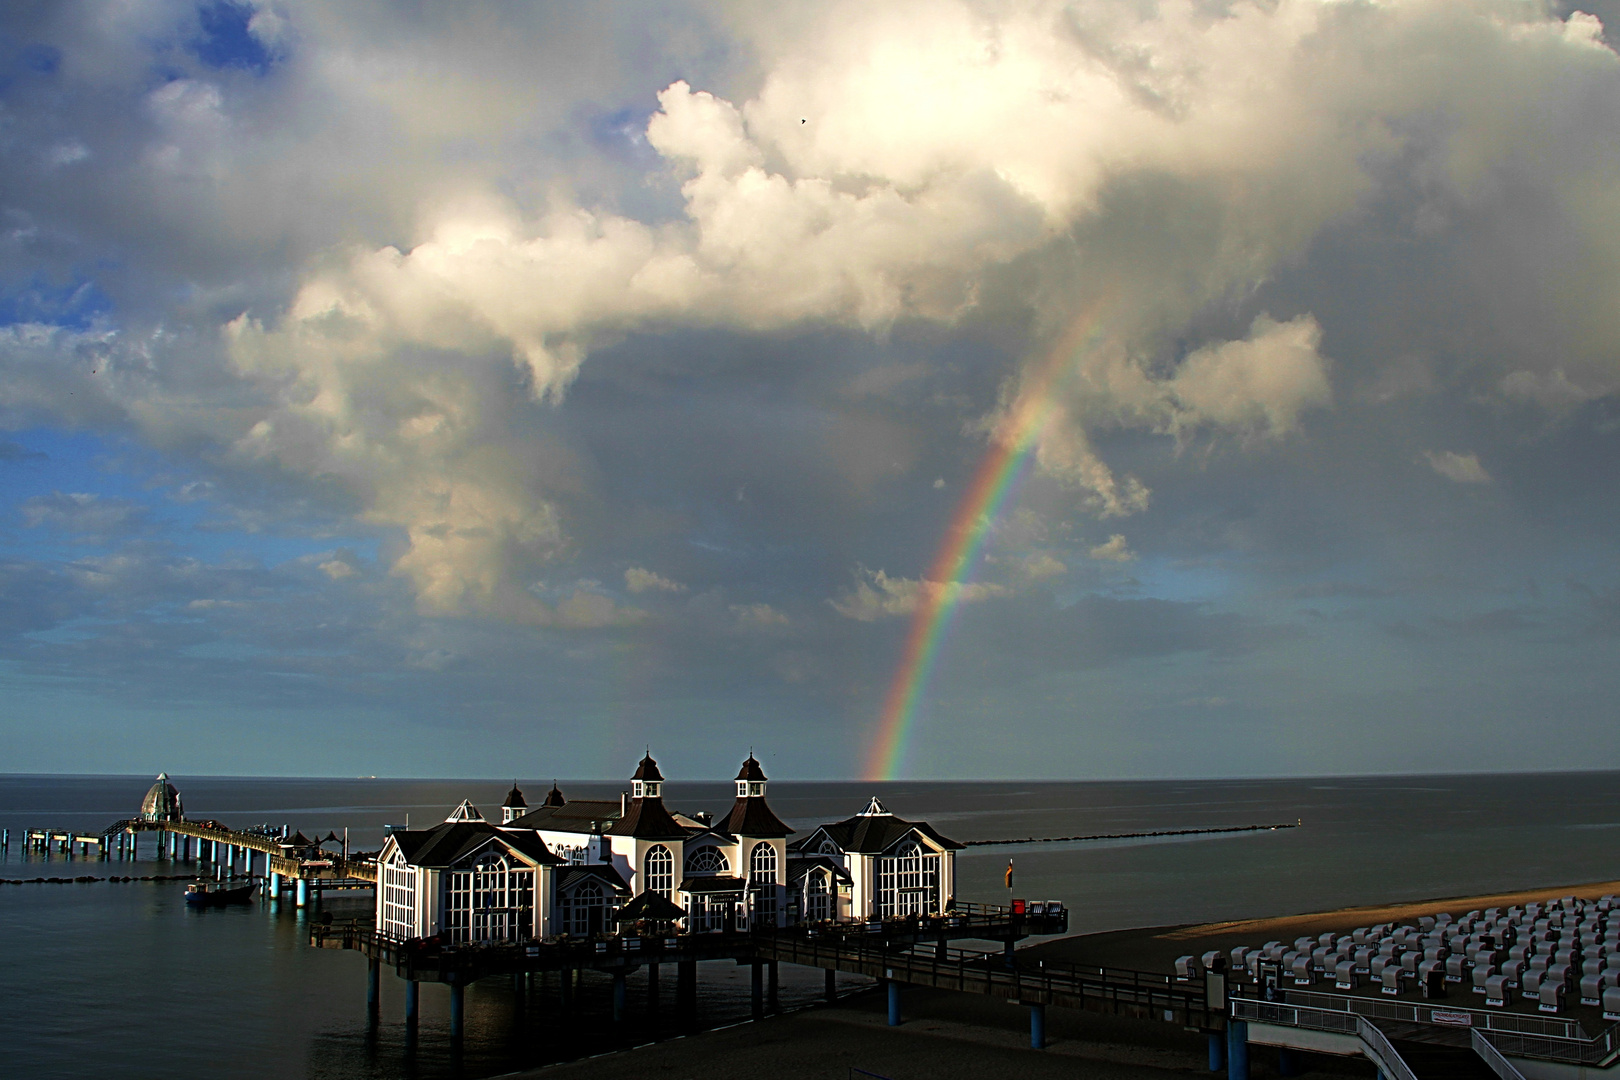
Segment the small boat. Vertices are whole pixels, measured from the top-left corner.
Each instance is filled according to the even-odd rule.
[[[256,888],[256,883],[252,882],[236,887],[228,887],[222,884],[199,881],[187,886],[185,897],[186,904],[196,906],[221,906],[229,904],[250,902]]]

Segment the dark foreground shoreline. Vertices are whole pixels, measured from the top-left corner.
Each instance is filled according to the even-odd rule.
[[[902,1027],[887,1027],[884,995],[872,990],[848,996],[834,1006],[821,1006],[627,1050],[511,1074],[529,1080],[636,1080],[660,1076],[674,1080],[844,1080],[873,1074],[893,1080],[1074,1080],[1166,1080],[1208,1074],[1205,1037],[1168,1024],[1056,1009],[1048,1013],[1048,1049],[1030,1050],[1026,1010],[973,995],[918,989],[904,991]],[[1414,920],[1420,915],[1526,903],[1573,894],[1589,896],[1620,892],[1620,880],[1466,897],[1453,897],[1220,923],[1151,927],[1056,939],[1019,951],[1024,956],[1149,971],[1169,971],[1176,956],[1387,921]],[[1376,1070],[1364,1060],[1310,1055],[1304,1075],[1371,1077]],[[1268,1080],[1278,1076],[1274,1060],[1259,1052],[1251,1062],[1251,1075]]]

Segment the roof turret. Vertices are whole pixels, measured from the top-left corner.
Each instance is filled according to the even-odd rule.
[[[676,821],[662,803],[661,792],[663,777],[650,753],[642,759],[632,779],[632,797],[622,816],[607,831],[610,835],[629,836],[650,839],[683,839],[687,834],[687,830]]]
[[[553,787],[548,793],[543,804],[545,807],[561,807],[566,805],[567,801],[554,779]]]
[[[651,759],[650,752],[640,761],[637,771],[633,775],[632,780],[660,782],[664,779],[654,759]]]
[[[737,798],[731,811],[716,827],[721,831],[734,836],[776,838],[791,835],[794,831],[779,819],[769,808],[765,798],[766,777],[760,764],[751,753],[739,771],[737,779]]]
[[[527,803],[515,780],[512,787],[502,804],[503,808],[527,808]]]

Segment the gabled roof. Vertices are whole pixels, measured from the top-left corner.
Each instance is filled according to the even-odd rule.
[[[552,852],[539,837],[531,832],[517,832],[499,829],[485,821],[457,821],[442,823],[427,830],[397,830],[390,837],[411,865],[444,869],[495,842],[537,864],[558,865],[564,861]]]
[[[661,798],[644,797],[631,801],[626,813],[607,830],[609,834],[617,836],[629,836],[644,839],[685,839],[689,831],[676,821],[663,805]]]
[[[780,820],[768,806],[763,796],[737,798],[727,816],[713,827],[718,830],[733,836],[764,838],[778,838],[792,835],[795,831]]]
[[[587,879],[595,879],[604,883],[615,893],[628,894],[630,890],[628,884],[615,868],[608,864],[574,864],[558,870],[557,889],[560,893]]]
[[[885,851],[914,831],[926,837],[942,848],[951,850],[960,849],[963,845],[942,835],[925,822],[911,822],[887,812],[878,814],[862,813],[840,822],[823,825],[797,846],[799,850],[807,850],[818,835],[824,834],[844,851],[866,854],[876,854]]]
[[[797,882],[811,872],[818,869],[828,870],[836,880],[846,883],[852,882],[851,876],[845,867],[837,860],[827,856],[814,855],[810,856],[790,858],[788,862],[787,878],[790,885]]]
[[[583,833],[600,833],[620,816],[621,805],[618,801],[600,800],[573,800],[560,805],[547,804],[517,818],[510,825],[516,827]]]

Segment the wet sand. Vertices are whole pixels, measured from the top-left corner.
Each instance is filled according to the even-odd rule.
[[[1414,922],[1421,916],[1448,912],[1457,918],[1469,911],[1547,901],[1573,895],[1589,900],[1620,891],[1620,880],[1486,895],[1447,898],[1230,922],[1144,928],[1058,939],[1020,950],[1021,957],[1058,959],[1078,963],[1164,973],[1172,971],[1176,957],[1218,949],[1224,952],[1241,945],[1257,947],[1270,940],[1292,941],[1296,937],[1349,930],[1382,922]]]

